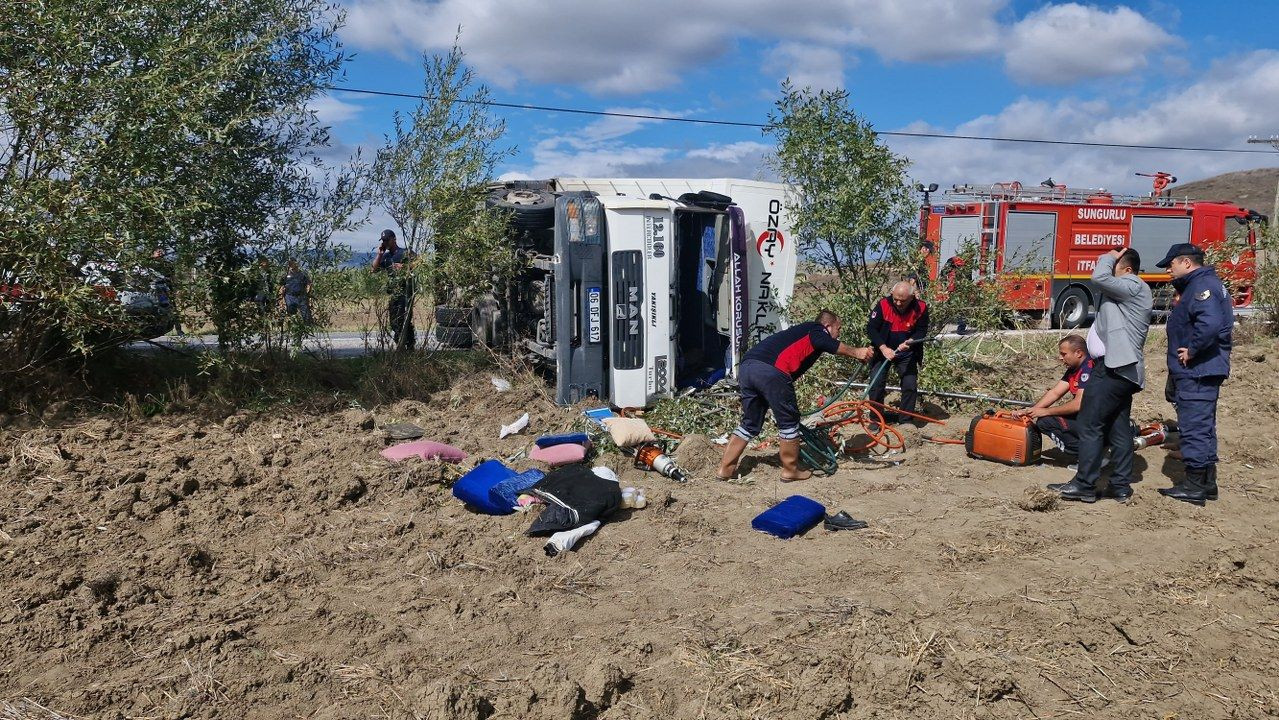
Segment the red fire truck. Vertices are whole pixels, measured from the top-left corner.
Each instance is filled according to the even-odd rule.
[[[1048,313],[1053,327],[1074,328],[1089,324],[1100,298],[1090,279],[1098,256],[1118,246],[1132,247],[1141,253],[1143,277],[1156,292],[1156,309],[1166,309],[1171,300],[1170,276],[1153,266],[1173,243],[1190,242],[1207,250],[1234,240],[1231,257],[1217,267],[1233,290],[1235,307],[1246,307],[1252,303],[1257,225],[1267,219],[1263,215],[1228,202],[1209,202],[1174,199],[1166,188],[1175,178],[1162,172],[1155,175],[1155,191],[1145,197],[1123,196],[1100,190],[1073,190],[1049,180],[1031,189],[1014,182],[985,185],[954,185],[941,203],[926,201],[921,213],[921,233],[926,242],[933,279],[942,278],[936,287],[944,294],[948,274],[959,270],[974,273],[974,279],[997,281],[1002,298],[1014,309],[1037,319]],[[977,248],[977,268],[964,267],[959,258],[969,243]]]

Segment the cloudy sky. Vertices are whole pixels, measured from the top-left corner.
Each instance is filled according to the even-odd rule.
[[[421,92],[421,54],[447,51],[459,26],[468,63],[502,102],[763,123],[784,77],[799,85],[848,88],[855,109],[880,130],[1248,149],[1247,137],[1279,134],[1279,53],[1272,28],[1279,27],[1279,3],[1236,0],[1089,4],[1011,0],[645,0],[550,0],[520,3],[497,0],[341,0],[348,15],[342,41],[357,57],[347,66],[344,86],[394,92]],[[517,153],[501,170],[504,177],[600,176],[769,177],[760,160],[769,142],[757,129],[606,118],[522,110],[501,110]],[[914,179],[942,184],[1020,180],[1031,185],[1049,176],[1068,185],[1140,192],[1149,186],[1133,172],[1168,170],[1186,181],[1234,170],[1279,165],[1278,156],[1096,149],[949,140],[890,139],[890,145],[911,159]],[[345,149],[377,146],[389,131],[392,111],[410,109],[412,101],[334,92],[315,106]]]

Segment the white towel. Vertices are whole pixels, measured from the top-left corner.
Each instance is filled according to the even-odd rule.
[[[544,551],[548,557],[554,557],[573,548],[581,539],[594,533],[601,525],[600,521],[596,520],[574,529],[556,533],[552,535],[544,547]]]

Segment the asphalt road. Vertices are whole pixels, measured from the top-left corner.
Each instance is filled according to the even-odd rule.
[[[377,334],[367,335],[356,332],[333,332],[319,334],[304,340],[302,350],[310,353],[338,358],[358,357],[378,349],[378,338]],[[142,352],[161,352],[163,347],[182,352],[217,351],[217,335],[166,335],[151,341],[132,342],[128,348]]]

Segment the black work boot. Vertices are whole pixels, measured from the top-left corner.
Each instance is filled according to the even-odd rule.
[[[1184,482],[1177,483],[1171,488],[1160,488],[1158,492],[1167,497],[1201,506],[1205,505],[1208,494],[1208,468],[1185,468],[1186,478]]]
[[[1206,500],[1215,501],[1218,499],[1217,472],[1217,467],[1215,464],[1207,467]]]
[[[1130,485],[1119,485],[1109,484],[1104,490],[1097,494],[1101,497],[1112,499],[1125,503],[1132,499],[1133,491]]]
[[[1083,484],[1076,478],[1058,488],[1063,500],[1078,501],[1088,503],[1095,503],[1098,499],[1095,487]]]

